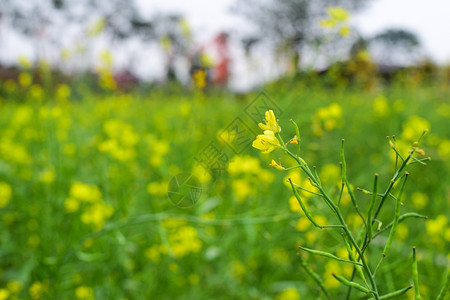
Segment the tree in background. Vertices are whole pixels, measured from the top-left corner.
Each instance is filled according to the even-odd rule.
[[[381,64],[391,66],[396,64],[399,65],[406,65],[414,63],[421,58],[422,54],[420,41],[413,32],[403,29],[399,29],[391,28],[393,29],[388,29],[380,33],[369,39],[369,49],[372,54],[375,61]]]
[[[268,39],[273,43],[278,52],[287,53],[295,68],[299,68],[302,56],[307,47],[316,44],[318,40],[323,40],[323,32],[318,25],[320,20],[327,16],[327,8],[333,6],[338,6],[350,11],[354,11],[363,7],[369,1],[357,0],[325,0],[321,1],[303,0],[268,0],[262,1],[250,0],[236,3],[233,9],[238,13],[245,17],[257,27],[257,33],[253,35],[254,39],[261,40]]]

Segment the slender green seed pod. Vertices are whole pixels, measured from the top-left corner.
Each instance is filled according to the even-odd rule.
[[[416,249],[417,248],[413,247],[413,256],[412,271],[414,286],[415,296],[415,300],[420,300],[421,298],[419,289],[418,270],[417,260],[416,253]]]
[[[328,291],[319,275],[312,270],[308,265],[302,258],[300,254],[298,257],[299,257],[300,263],[302,267],[313,279],[318,285],[322,291],[327,297],[329,299],[331,299]]]
[[[301,199],[301,198],[294,185],[292,181],[289,177],[288,181],[289,180],[291,187],[296,198],[307,218],[317,227],[321,228],[322,226],[317,223],[313,218],[312,216],[306,208],[306,207]]]
[[[342,179],[345,183],[346,179],[346,173],[347,171],[345,158],[344,147],[344,139],[342,139],[341,142],[340,156],[342,165],[342,170],[341,168],[342,175]]]
[[[353,261],[342,259],[330,253],[323,251],[316,250],[307,248],[300,246],[299,245],[299,249],[303,250],[312,254],[322,256],[339,261],[353,264],[357,265],[362,266],[362,264],[355,261]]]
[[[349,255],[350,260],[357,262],[356,258],[353,252],[353,250],[345,235],[343,235],[344,242],[346,246],[347,251]],[[356,265],[355,267],[358,274],[363,280],[367,285],[367,282],[362,268],[361,265]]]
[[[395,298],[404,294],[414,286],[408,286],[408,287],[395,291],[391,293],[380,296],[380,300],[391,299],[391,298]]]
[[[332,273],[333,277],[334,277],[339,281],[345,285],[351,287],[368,294],[372,292],[371,291],[363,286],[359,284],[349,280],[341,276]]]
[[[385,247],[383,251],[383,255],[387,255],[395,235],[400,216],[401,198],[409,173],[405,172],[405,178],[402,184],[399,194],[397,198],[394,218],[391,230],[387,241]]]
[[[375,205],[377,199],[378,187],[378,179],[379,175],[375,174],[374,176],[374,180],[372,196],[369,206],[367,214],[367,219],[368,217],[367,224],[367,231],[368,241],[369,243],[372,239],[372,233],[373,235],[372,228],[372,216]]]

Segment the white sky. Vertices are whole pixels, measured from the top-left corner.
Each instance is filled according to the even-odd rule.
[[[352,23],[357,26],[364,35],[372,35],[390,27],[399,27],[413,31],[417,34],[425,49],[432,59],[439,63],[450,63],[450,0],[372,0],[365,10],[352,17]],[[210,1],[200,0],[185,1],[181,0],[137,0],[138,3],[142,4],[146,11],[176,11],[185,15],[199,37],[206,37],[216,31],[230,29],[239,30],[246,27],[245,22],[241,17],[232,15],[229,8],[239,1],[235,0],[214,0]]]

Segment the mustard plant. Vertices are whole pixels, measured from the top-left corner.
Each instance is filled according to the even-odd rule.
[[[340,150],[340,162],[341,178],[339,195],[333,198],[323,185],[315,167],[311,168],[302,157],[300,132],[297,124],[290,119],[296,134],[285,143],[281,135],[281,128],[272,110],[267,110],[264,122],[257,125],[265,132],[257,136],[253,143],[253,147],[267,153],[277,150],[283,151],[294,162],[295,166],[284,166],[273,159],[269,166],[281,171],[299,169],[306,174],[307,178],[316,191],[312,191],[295,183],[292,179],[288,178],[289,185],[305,216],[318,229],[340,231],[343,245],[347,251],[347,259],[341,258],[323,249],[317,250],[299,245],[299,253],[300,263],[306,273],[310,275],[327,298],[332,297],[323,280],[306,261],[303,254],[308,253],[313,255],[322,256],[340,263],[353,265],[352,275],[347,277],[332,273],[333,277],[347,288],[346,298],[350,299],[355,290],[365,295],[359,295],[366,299],[387,299],[396,298],[413,288],[416,299],[420,299],[418,266],[415,246],[413,250],[413,259],[411,269],[412,285],[381,295],[379,285],[377,281],[377,273],[385,258],[390,253],[390,249],[396,235],[398,224],[410,218],[426,219],[426,216],[413,212],[401,213],[402,201],[409,174],[407,170],[410,165],[415,164],[425,165],[430,158],[424,157],[425,153],[419,146],[422,139],[427,132],[426,128],[417,141],[412,144],[409,152],[404,155],[400,152],[394,137],[387,137],[390,147],[395,154],[395,169],[385,188],[380,184],[379,175],[374,173],[371,191],[360,188],[354,189],[347,175],[347,166],[345,154],[344,140],[342,140]],[[335,217],[334,224],[320,224],[317,218],[310,211],[301,195],[303,192],[309,193],[320,199]],[[362,225],[358,232],[352,232],[341,208],[341,201],[345,188],[348,192],[352,204],[352,208],[361,220]],[[387,198],[395,201],[393,220],[385,226],[379,219],[380,212],[387,209]],[[381,254],[377,251],[367,251],[372,245],[373,240],[382,235],[386,235]],[[367,211],[362,211],[356,191],[370,196],[370,201],[367,206]],[[293,145],[296,150],[290,150]]]

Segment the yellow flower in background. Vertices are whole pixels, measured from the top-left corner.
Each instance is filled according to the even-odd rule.
[[[300,300],[300,295],[298,291],[295,287],[290,287],[285,289],[276,296],[275,300]]]
[[[41,281],[36,281],[31,285],[29,289],[29,293],[32,299],[34,300],[43,299],[44,294],[47,293],[48,289],[48,281],[40,282]]]
[[[0,289],[0,300],[5,300],[9,298],[10,294],[10,292],[6,289],[2,289],[4,288]]]
[[[427,195],[423,193],[418,192],[414,192],[411,196],[411,200],[415,208],[419,210],[425,208],[429,201],[429,199]]]
[[[257,149],[262,151],[262,153],[269,153],[281,147],[281,145],[279,141],[275,136],[273,131],[267,130],[265,130],[263,135],[258,135],[254,141],[253,140],[252,146]]]
[[[390,110],[389,105],[387,99],[383,96],[379,96],[374,100],[373,107],[374,115],[377,117],[385,117],[389,115],[390,114]]]
[[[412,115],[402,126],[403,130],[402,133],[402,137],[406,140],[410,142],[415,142],[422,134],[425,129],[431,130],[430,129],[430,122],[425,119],[419,116],[415,115]]]
[[[327,12],[331,19],[339,22],[343,22],[348,21],[348,20],[350,16],[349,12],[345,9],[341,7],[337,6],[335,7],[331,7],[327,8]]]
[[[12,189],[11,189],[10,185],[5,182],[0,182],[0,208],[2,208],[6,206],[10,201],[12,193]]]
[[[273,110],[269,110],[265,112],[265,121],[264,119],[265,124],[261,123],[258,124],[259,127],[264,131],[268,130],[277,133],[281,131],[281,129],[274,114]]]
[[[95,300],[94,293],[93,289],[90,287],[84,286],[80,286],[76,288],[75,293],[76,297],[81,300]]]
[[[19,76],[19,84],[23,87],[28,87],[32,82],[32,78],[30,74],[28,73],[20,73]]]

